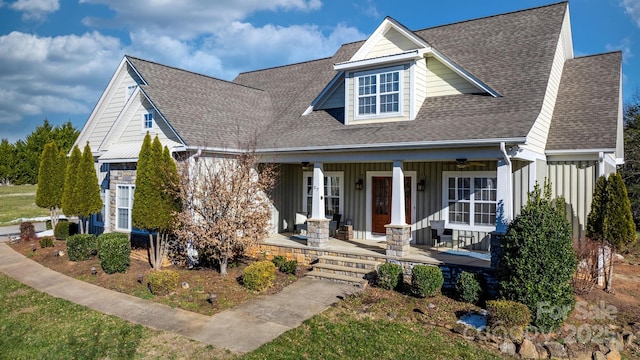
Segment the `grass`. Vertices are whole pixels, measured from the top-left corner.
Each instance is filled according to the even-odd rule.
[[[45,216],[49,215],[49,210],[37,207],[35,203],[35,194],[37,189],[37,185],[15,185],[13,186],[0,186],[0,225],[6,225],[17,222],[22,218],[31,218]]]

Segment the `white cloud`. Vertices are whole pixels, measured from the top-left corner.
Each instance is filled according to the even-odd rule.
[[[58,0],[18,0],[8,5],[11,9],[18,11],[23,12],[22,20],[39,20],[43,18],[48,14],[57,11],[60,7]]]
[[[72,35],[53,37],[45,37],[19,32],[12,32],[0,37],[0,123],[12,123],[20,120],[24,116],[55,113],[78,114],[89,112],[124,53],[118,39],[102,35],[96,32],[88,33],[81,36]]]
[[[640,26],[640,0],[621,0],[621,4],[624,8],[626,13],[629,14],[639,28]]]
[[[369,17],[376,19],[380,18],[380,14],[373,0],[367,0],[366,4],[362,5],[358,4],[359,3],[354,3],[354,7],[360,12]]]
[[[605,48],[608,51],[622,51],[623,62],[626,63],[633,57],[632,48],[632,42],[630,38],[627,37],[623,39],[617,44],[606,44]]]

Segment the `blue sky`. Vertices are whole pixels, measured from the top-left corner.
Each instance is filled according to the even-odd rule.
[[[55,125],[71,120],[76,127],[82,127],[124,54],[128,54],[224,79],[231,80],[240,72],[331,56],[342,43],[365,39],[378,26],[385,16],[391,16],[411,29],[419,29],[555,3],[555,0],[475,0],[433,1],[344,0],[184,0],[180,1],[150,0],[0,0],[0,137],[13,142],[26,137],[46,118]],[[580,56],[618,50],[623,50],[624,100],[629,101],[635,92],[640,92],[640,0],[570,0],[570,9],[575,55]]]

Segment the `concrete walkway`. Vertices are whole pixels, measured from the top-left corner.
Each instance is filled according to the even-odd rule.
[[[274,339],[286,331],[298,326],[305,320],[323,311],[346,293],[354,291],[353,287],[349,285],[305,278],[299,280],[275,295],[263,296],[236,307],[211,316],[206,316],[156,303],[110,290],[62,275],[26,258],[12,249],[5,242],[0,242],[0,271],[22,283],[53,296],[65,299],[104,313],[114,315],[132,322],[156,329],[175,333],[208,344],[238,352],[249,352]]]

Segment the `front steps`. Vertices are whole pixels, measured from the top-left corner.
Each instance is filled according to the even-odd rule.
[[[369,280],[375,273],[381,262],[370,260],[340,256],[332,256],[327,255],[319,257],[317,262],[312,265],[313,270],[305,275],[310,277],[330,281],[348,283],[360,288],[365,288]]]

